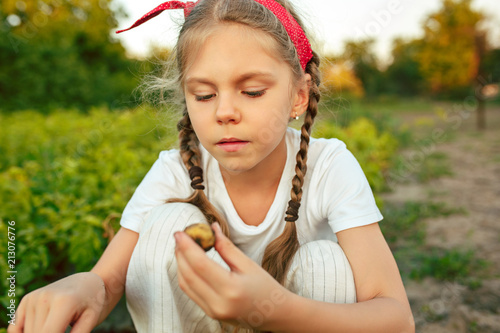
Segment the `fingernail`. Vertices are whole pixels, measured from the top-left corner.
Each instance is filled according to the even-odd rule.
[[[177,243],[179,241],[181,236],[180,233],[181,232],[175,232],[174,235],[174,237]]]
[[[215,231],[220,232],[222,232],[220,226],[218,222],[215,222],[212,224],[215,230]]]

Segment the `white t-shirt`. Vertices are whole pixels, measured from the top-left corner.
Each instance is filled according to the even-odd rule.
[[[304,181],[302,199],[296,224],[300,244],[315,240],[326,239],[337,241],[335,234],[340,231],[377,222],[383,218],[377,207],[369,184],[358,162],[341,141],[336,139],[317,139],[311,138],[308,152],[307,171]],[[300,132],[289,127],[286,134],[287,161],[273,202],[263,222],[257,226],[246,225],[237,213],[228,194],[216,159],[201,146],[204,177],[205,193],[210,201],[228,220],[232,241],[248,256],[260,264],[265,247],[273,240],[281,234],[285,226],[285,215],[292,185],[291,181],[295,174],[295,158],[300,146]],[[120,223],[122,227],[138,232],[153,207],[160,205],[170,198],[187,198],[192,192],[188,172],[177,149],[160,152],[159,157],[136,190],[124,210]]]

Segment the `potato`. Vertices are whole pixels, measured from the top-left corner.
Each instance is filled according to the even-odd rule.
[[[189,226],[185,228],[184,232],[190,236],[196,243],[206,251],[210,250],[215,244],[215,235],[213,231],[209,225],[201,223],[197,223]]]

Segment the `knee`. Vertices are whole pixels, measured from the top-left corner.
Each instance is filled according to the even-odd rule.
[[[131,264],[150,272],[154,271],[161,275],[165,268],[174,273],[176,269],[174,264],[175,240],[173,235],[175,232],[184,230],[186,226],[195,223],[207,223],[205,217],[197,207],[191,204],[185,203],[166,203],[152,209],[141,228],[138,241],[131,259]]]
[[[300,246],[294,259],[294,261],[298,261],[303,266],[305,262],[309,266],[316,264],[328,264],[332,262],[341,263],[344,265],[348,265],[348,261],[346,256],[339,244],[333,241],[329,240],[319,240],[315,241],[309,242]]]
[[[344,252],[340,246],[335,242],[328,240],[318,240],[301,245],[293,259],[290,269],[287,275],[286,287],[293,292],[305,297],[318,300],[337,303],[350,303],[356,300],[354,280],[350,265]]]
[[[194,204],[175,202],[173,203],[165,203],[152,209],[145,220],[141,230],[141,234],[146,233],[159,233],[164,234],[165,232],[172,233],[176,231],[184,230],[185,227],[191,224],[198,223],[207,223],[204,215]]]

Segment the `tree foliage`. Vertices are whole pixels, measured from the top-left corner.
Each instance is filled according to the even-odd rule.
[[[321,63],[320,68],[322,75],[322,83],[327,92],[334,95],[339,93],[345,95],[345,94],[352,95],[356,97],[360,97],[364,96],[364,91],[362,83],[354,71],[352,64],[348,61],[341,59],[332,57],[323,59]]]
[[[342,57],[344,60],[351,64],[356,77],[362,82],[364,90],[367,96],[372,96],[378,94],[383,91],[383,77],[378,67],[376,55],[374,53],[373,48],[375,40],[371,39],[365,39],[367,40],[355,41],[346,41],[344,48],[344,53]]]
[[[387,69],[385,74],[388,93],[402,95],[406,96],[420,94],[424,92],[425,83],[423,75],[420,70],[417,56],[422,46],[422,40],[411,40],[407,41],[398,37],[393,43],[392,56],[393,60],[391,64]]]
[[[500,82],[500,49],[492,49],[487,51],[483,60],[481,63],[481,67],[480,72],[484,73],[486,76],[484,79],[486,83]]]
[[[373,51],[374,40],[348,41],[345,45],[345,50],[339,61],[351,66],[355,76],[349,80],[353,82],[357,79],[362,82],[362,87],[368,97],[381,94],[402,95],[428,95],[444,97],[461,98],[474,92],[474,84],[478,79],[485,83],[500,82],[499,66],[500,60],[499,49],[494,49],[487,43],[488,31],[480,29],[487,15],[472,8],[472,0],[441,0],[441,7],[434,13],[428,14],[422,25],[423,37],[409,40],[397,38],[393,41],[392,56],[392,62],[384,71],[380,67]],[[486,41],[486,45],[482,48],[477,42],[482,39]]]
[[[126,58],[123,46],[111,37],[110,32],[116,25],[116,13],[110,9],[110,0],[52,0],[48,1],[22,0],[0,0],[0,97],[2,101],[0,109],[7,110],[33,108],[40,109],[49,109],[55,107],[70,107],[85,108],[91,105],[106,104],[114,107],[131,102],[131,94],[137,82],[133,74],[136,70],[137,63]]]
[[[432,93],[448,93],[469,88],[477,75],[479,63],[476,50],[476,37],[479,32],[479,23],[484,18],[483,14],[472,9],[470,0],[443,0],[441,8],[435,13],[428,16],[423,25],[424,35],[417,57],[421,72],[425,79]]]

